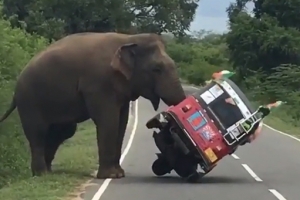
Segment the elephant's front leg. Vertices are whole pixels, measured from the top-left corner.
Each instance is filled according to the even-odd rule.
[[[114,100],[109,98],[105,99],[98,99],[94,96],[86,99],[87,106],[91,117],[96,126],[97,134],[97,138],[99,161],[99,166],[97,176],[97,178],[103,179],[108,178],[120,178],[119,170],[117,170],[115,164],[115,160],[117,153],[118,136],[119,130],[118,131],[119,123],[119,119],[120,111],[121,107],[114,103]]]
[[[123,176],[119,172],[115,165],[115,158],[117,154],[117,144],[118,128],[117,121],[109,120],[106,124],[100,123],[96,123],[97,129],[97,140],[98,146],[99,162],[99,166],[97,176],[97,178],[101,179],[112,178],[120,178]]]
[[[124,171],[120,165],[120,159],[122,150],[122,146],[124,137],[125,134],[128,121],[129,109],[129,102],[125,104],[124,104],[121,109],[120,113],[119,122],[119,127],[117,149],[117,154],[115,160],[115,164],[117,171],[118,169],[119,175],[119,176],[123,177],[125,176],[125,172]]]

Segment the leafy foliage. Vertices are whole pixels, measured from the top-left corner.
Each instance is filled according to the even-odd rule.
[[[176,60],[180,67],[181,74],[192,83],[197,84],[202,84],[204,80],[208,79],[212,71],[223,69],[232,69],[236,71],[238,76],[234,77],[241,87],[245,89],[248,95],[252,100],[266,103],[271,101],[280,100],[287,101],[288,105],[285,108],[288,114],[281,113],[283,120],[296,126],[300,118],[298,110],[300,104],[299,91],[300,54],[299,9],[300,0],[289,0],[285,1],[269,0],[257,0],[254,5],[253,14],[246,11],[245,6],[250,0],[236,0],[236,2],[231,4],[227,9],[229,20],[229,32],[222,35],[216,35],[212,33],[195,33],[196,40],[188,40],[192,43],[177,44],[178,49],[172,47],[171,54]]]
[[[125,32],[139,32],[143,31],[161,33],[163,31],[181,35],[188,29],[191,21],[193,20],[198,0],[153,0],[149,1],[135,0],[115,0],[93,1],[89,0],[85,1],[75,0],[56,1],[48,0],[26,0],[24,1],[4,0],[3,7],[3,12],[7,19],[11,22],[14,27],[24,27],[29,33],[36,33],[50,39],[56,39],[60,38],[66,34],[90,31],[97,32],[106,32],[110,31]]]
[[[244,83],[248,82],[248,89],[252,89],[252,92],[255,98],[261,101],[266,101],[278,99],[282,99],[289,102],[287,109],[289,113],[289,119],[291,118],[295,125],[300,118],[298,113],[299,103],[299,89],[296,87],[300,84],[298,80],[300,61],[300,34],[299,30],[300,16],[299,10],[300,0],[288,0],[284,1],[276,0],[258,0],[254,1],[254,7],[253,11],[254,15],[247,13],[244,8],[248,0],[236,0],[236,3],[231,5],[228,10],[228,14],[230,19],[230,30],[227,36],[226,43],[227,41],[230,56],[230,60],[234,69],[237,70],[244,80]],[[259,85],[259,90],[262,92],[254,94],[253,89]]]
[[[225,67],[226,69],[227,65],[226,50],[226,45],[222,36],[214,34],[207,34],[202,31],[194,33],[194,37],[187,42],[186,43],[178,42],[175,40],[169,43],[167,48],[168,52],[178,65],[179,71],[182,77],[188,79],[191,83],[198,84],[204,84],[210,77],[212,73]]]
[[[0,79],[0,113],[4,113],[10,103],[15,80],[21,70],[35,53],[45,47],[47,43],[45,39],[32,35],[30,35],[19,29],[11,29],[9,22],[0,19]],[[28,174],[28,158],[29,154],[26,141],[20,127],[20,122],[15,114],[0,126],[0,139],[1,143],[0,148],[0,187],[8,183]]]

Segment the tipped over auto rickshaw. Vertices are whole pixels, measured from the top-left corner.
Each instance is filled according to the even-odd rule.
[[[250,142],[254,137],[258,135],[262,128],[262,121],[270,112],[272,108],[277,107],[284,102],[281,101],[254,109],[252,105],[245,95],[235,83],[228,78],[234,73],[225,70],[218,73],[214,73],[212,80],[208,81],[206,86],[202,87],[196,92],[186,97],[186,99],[177,105],[169,107],[166,111],[161,112],[147,122],[146,126],[150,129],[155,128],[159,130],[153,132],[154,141],[160,152],[157,157],[152,166],[152,171],[158,176],[162,176],[174,170],[180,176],[190,182],[194,182],[198,180],[213,169],[222,158],[233,153],[240,146]],[[201,171],[197,170],[200,165]]]

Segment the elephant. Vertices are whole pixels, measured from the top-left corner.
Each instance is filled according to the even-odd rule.
[[[24,68],[17,79],[11,104],[0,120],[1,123],[17,108],[23,131],[29,144],[31,155],[31,170],[33,176],[41,176],[52,171],[51,164],[60,145],[75,134],[78,124],[91,118],[96,128],[99,162],[98,171],[96,177],[100,179],[125,177],[125,171],[120,165],[121,150],[128,119],[130,102],[142,97],[148,100],[152,103],[154,110],[157,110],[161,100],[169,106],[177,104],[186,98],[184,91],[181,85],[174,60],[166,53],[164,41],[160,35],[152,33],[126,34],[112,32],[102,33],[85,32],[68,35],[53,43],[33,57]]]

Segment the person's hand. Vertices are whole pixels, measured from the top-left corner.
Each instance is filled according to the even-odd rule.
[[[254,133],[255,134],[250,135],[249,139],[249,143],[253,142],[261,133],[263,125],[263,122],[261,121],[258,126]]]

